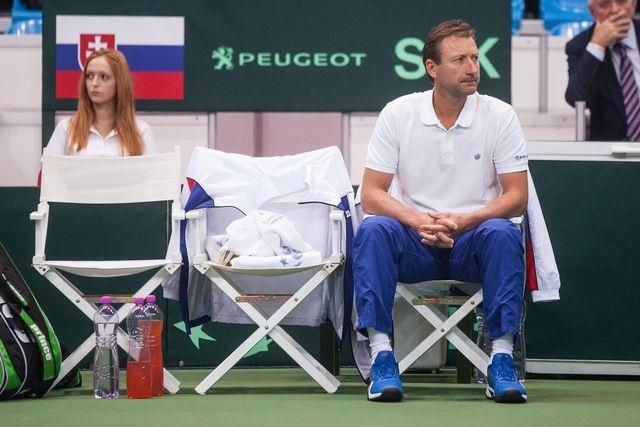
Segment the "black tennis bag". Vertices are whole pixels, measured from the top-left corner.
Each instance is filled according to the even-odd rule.
[[[34,394],[38,397],[44,396],[49,390],[60,371],[61,361],[61,350],[59,342],[47,318],[15,265],[0,242],[0,400],[22,397]]]

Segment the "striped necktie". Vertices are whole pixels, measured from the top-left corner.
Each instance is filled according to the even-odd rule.
[[[635,79],[632,64],[626,53],[627,46],[619,42],[614,45],[614,49],[620,59],[619,79],[623,96],[625,110],[627,121],[627,139],[630,141],[638,141],[640,138],[640,100],[638,88]]]

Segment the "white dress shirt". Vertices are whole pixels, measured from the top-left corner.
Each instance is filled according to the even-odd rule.
[[[634,24],[632,24],[626,37],[620,40],[621,43],[627,46],[627,55],[631,62],[633,67],[635,81],[640,89],[640,56]],[[600,46],[590,41],[587,46],[587,51],[601,61],[604,61],[605,55],[605,50]],[[620,78],[620,56],[612,49],[613,45],[608,47],[611,49],[614,67],[619,81]]]

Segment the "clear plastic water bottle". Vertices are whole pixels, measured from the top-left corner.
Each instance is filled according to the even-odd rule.
[[[129,336],[129,355],[127,365],[127,397],[135,399],[144,399],[151,398],[151,371],[149,341],[150,331],[150,322],[149,322],[143,308],[144,297],[135,297],[135,306],[127,317],[127,329]]]
[[[523,301],[519,326],[519,332],[518,337],[514,340],[513,357],[519,380],[522,384],[525,380],[526,366],[526,349],[525,330],[526,308],[526,302]]]
[[[119,318],[118,313],[112,305],[110,296],[101,296],[101,306],[94,316],[94,328],[96,339],[96,345],[94,357],[93,372],[93,377],[94,395],[96,399],[114,399],[119,397],[119,367],[117,343],[117,331],[119,323]]]
[[[519,325],[519,333],[514,342],[513,353],[514,364],[516,368],[518,378],[520,382],[524,382],[525,378],[525,372],[526,352],[524,326],[526,315],[526,302],[523,301]],[[475,308],[478,329],[477,342],[478,347],[481,349],[490,357],[492,349],[492,344],[488,337],[488,331],[487,329],[482,305]],[[476,368],[474,368],[476,382],[486,384],[487,380],[484,374]]]
[[[150,353],[152,392],[152,396],[162,396],[164,391],[163,380],[163,365],[162,342],[162,336],[164,316],[161,310],[157,304],[155,295],[149,295],[146,299],[147,302],[144,307],[144,311],[146,315],[146,321],[150,321],[150,342],[149,340]]]
[[[475,311],[476,315],[477,329],[477,339],[476,343],[481,350],[488,356],[492,355],[491,354],[492,346],[491,342],[488,337],[488,333],[484,316],[483,306],[481,305],[476,307]],[[478,383],[486,384],[487,382],[486,376],[478,369],[474,367],[475,378]]]

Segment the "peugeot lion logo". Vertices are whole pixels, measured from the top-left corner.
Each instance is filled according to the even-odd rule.
[[[231,70],[234,68],[233,61],[233,48],[226,46],[220,46],[213,50],[211,57],[214,62],[214,69],[217,70],[225,69],[226,70]]]

